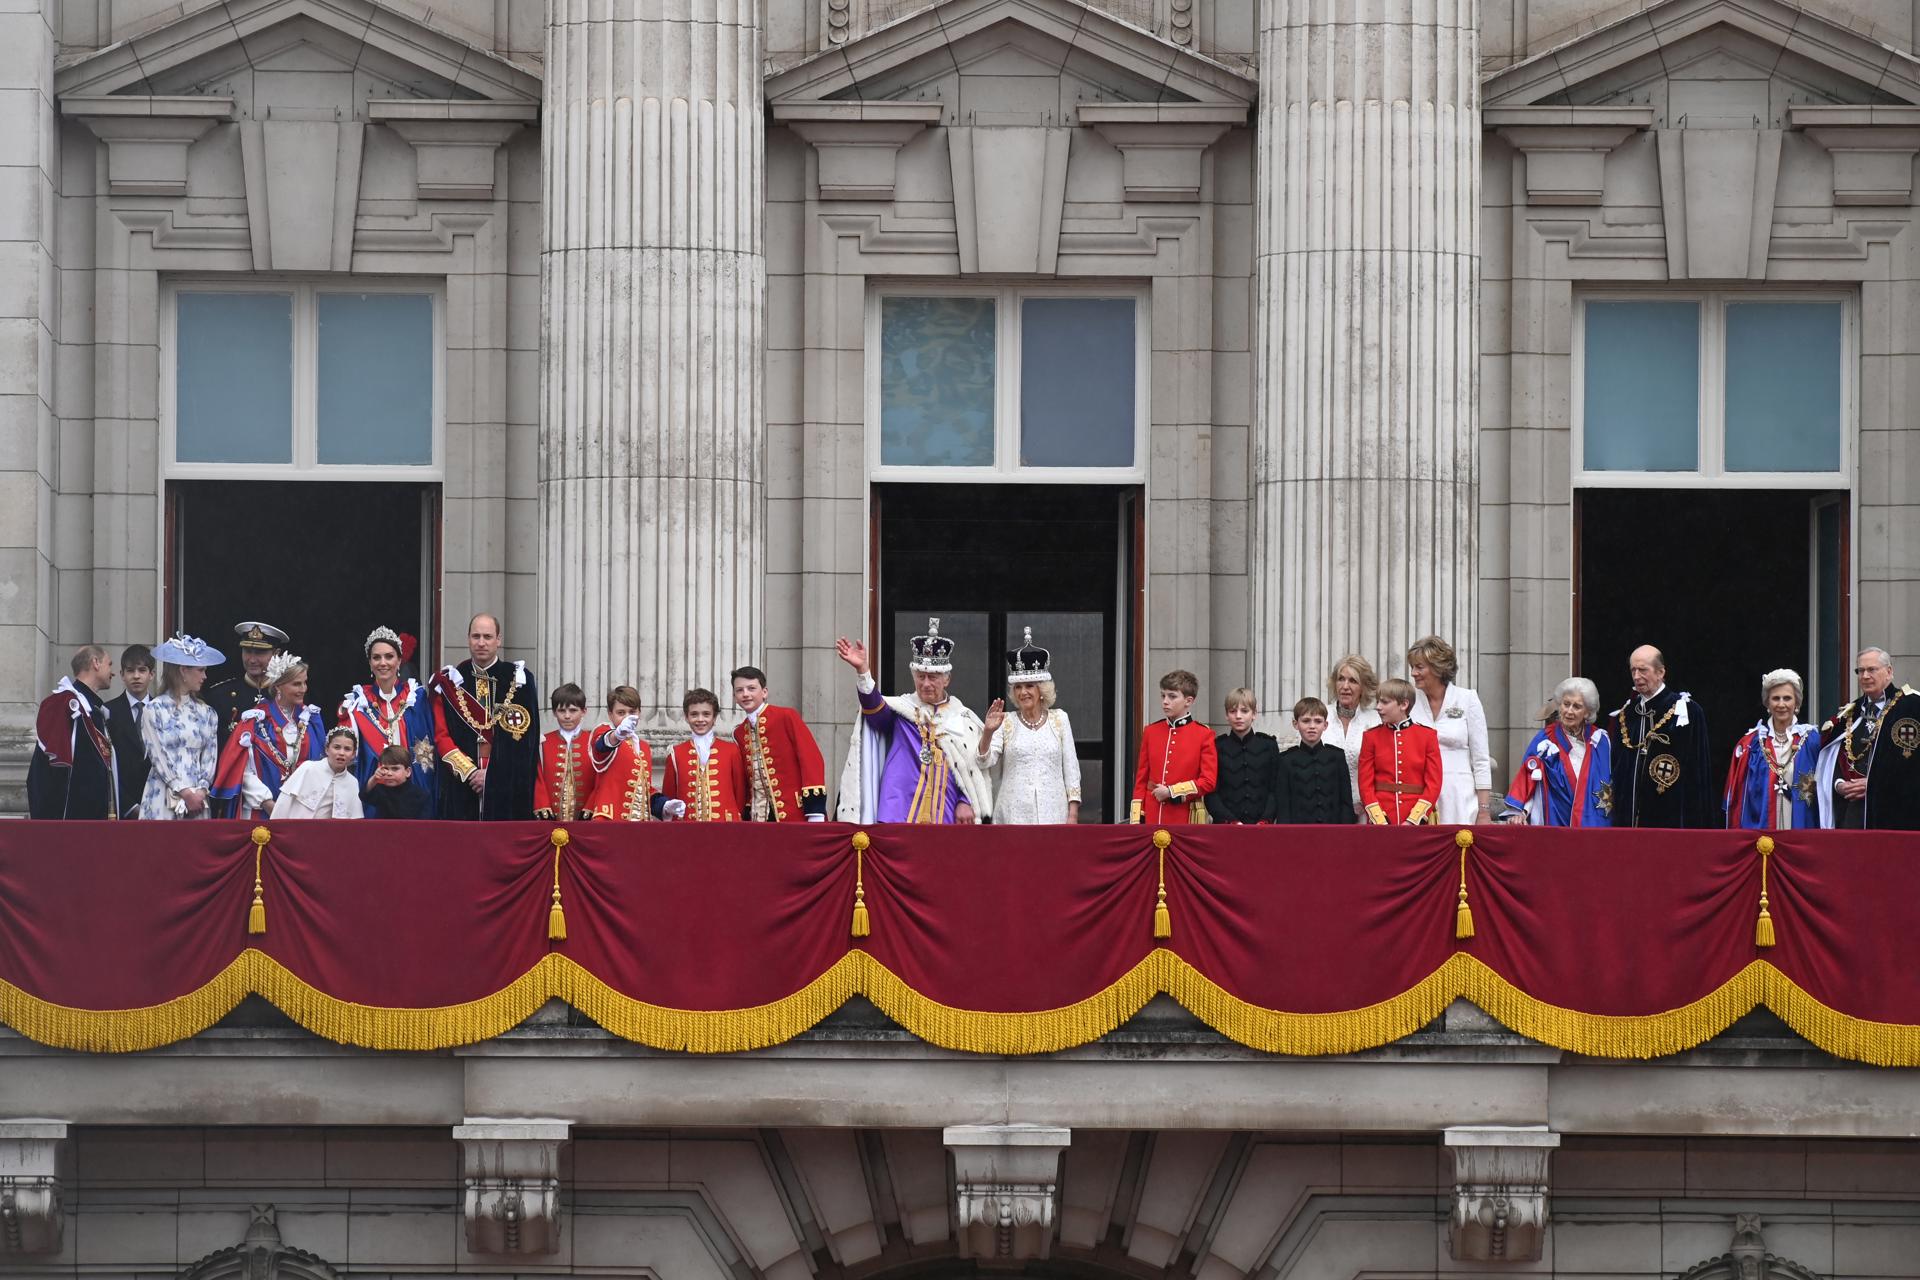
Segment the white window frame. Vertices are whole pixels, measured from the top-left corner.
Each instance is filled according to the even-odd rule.
[[[1150,412],[1151,288],[1142,284],[1007,285],[958,281],[903,281],[874,286],[868,290],[866,313],[865,391],[869,479],[878,482],[1139,484],[1145,482]],[[1135,301],[1134,465],[1126,467],[1027,467],[1020,465],[1020,303],[1027,298],[1129,299]],[[882,462],[880,329],[882,299],[889,297],[950,297],[991,298],[995,303],[994,462],[987,466],[892,466]]]
[[[1692,290],[1618,289],[1583,291],[1574,296],[1571,372],[1572,459],[1575,485],[1584,488],[1690,488],[1852,490],[1857,429],[1858,294],[1849,290],[1764,288]],[[1842,316],[1838,466],[1834,470],[1813,472],[1731,472],[1725,468],[1725,306],[1751,302],[1840,303]],[[1585,323],[1586,304],[1597,301],[1693,301],[1700,305],[1697,468],[1686,471],[1587,470],[1584,445]]]
[[[445,473],[446,400],[445,283],[441,279],[340,277],[309,279],[290,277],[171,277],[162,285],[160,315],[160,419],[162,476],[167,479],[258,479],[332,481],[442,481]],[[269,293],[293,295],[292,394],[292,457],[289,463],[184,463],[177,461],[177,300],[180,293]],[[318,337],[317,296],[328,293],[391,293],[429,296],[432,309],[432,391],[431,460],[424,464],[327,464],[318,459]]]

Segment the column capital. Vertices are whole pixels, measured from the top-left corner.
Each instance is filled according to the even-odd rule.
[[[472,1119],[453,1127],[452,1135],[461,1148],[464,1191],[463,1208],[468,1250],[479,1254],[528,1255],[557,1253],[559,1230],[559,1158],[561,1145],[570,1138],[571,1122],[557,1119]]]
[[[946,1127],[942,1139],[953,1157],[960,1255],[1016,1262],[1049,1256],[1058,1193],[1060,1160],[1071,1141],[1070,1128],[1017,1123],[1013,1124],[969,1124]]]
[[[62,1246],[63,1220],[57,1173],[59,1145],[67,1139],[68,1125],[62,1121],[38,1119],[0,1120],[0,1256],[57,1254]]]
[[[1532,1261],[1542,1258],[1547,1221],[1550,1155],[1560,1145],[1561,1137],[1544,1126],[1483,1126],[1455,1126],[1444,1130],[1443,1141],[1454,1157],[1454,1202],[1449,1228],[1450,1248],[1455,1261]]]

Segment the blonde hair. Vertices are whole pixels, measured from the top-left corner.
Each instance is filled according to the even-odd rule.
[[[1436,635],[1429,635],[1415,642],[1406,653],[1408,664],[1424,664],[1445,684],[1452,684],[1458,675],[1459,663],[1456,652],[1450,644]]]
[[[1056,685],[1052,679],[1041,681],[1033,681],[1023,682],[1038,689],[1042,707],[1050,709],[1055,706],[1057,696]],[[1020,686],[1009,684],[1010,691]]]
[[[1224,701],[1223,710],[1228,711],[1243,708],[1258,711],[1257,699],[1253,691],[1245,686],[1234,689],[1227,694]]]
[[[1350,670],[1361,686],[1357,709],[1367,709],[1376,702],[1380,686],[1379,678],[1370,662],[1361,655],[1350,653],[1340,658],[1329,673],[1328,682],[1328,702],[1330,706],[1338,704],[1338,684],[1340,673],[1344,670]]]
[[[1395,701],[1410,710],[1413,706],[1417,691],[1410,682],[1399,678],[1392,678],[1381,683],[1378,688],[1378,701]]]

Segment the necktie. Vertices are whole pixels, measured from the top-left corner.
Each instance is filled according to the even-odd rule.
[[[135,701],[131,703],[132,716],[135,727],[139,728],[141,723],[144,709],[144,701]]]

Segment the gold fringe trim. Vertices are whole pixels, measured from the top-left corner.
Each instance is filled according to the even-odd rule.
[[[982,1054],[1017,1055],[1052,1052],[1091,1042],[1119,1027],[1163,991],[1224,1036],[1261,1052],[1297,1056],[1353,1053],[1399,1040],[1433,1022],[1455,998],[1468,998],[1507,1028],[1552,1047],[1600,1058],[1653,1058],[1693,1049],[1763,1003],[1808,1041],[1836,1056],[1882,1066],[1920,1066],[1920,1026],[1857,1019],[1826,1006],[1763,959],[1753,961],[1715,990],[1679,1008],[1637,1017],[1597,1015],[1554,1006],[1528,996],[1475,957],[1459,951],[1409,990],[1372,1006],[1329,1013],[1296,1013],[1264,1008],[1236,998],[1165,947],[1155,949],[1108,987],[1066,1007],[1023,1013],[965,1010],[931,1001],[865,951],[850,951],[798,992],[761,1006],[717,1011],[674,1009],[628,998],[563,954],[550,953],[502,991],[461,1005],[412,1009],[355,1004],[322,993],[259,950],[247,949],[203,987],[169,1002],[130,1010],[83,1010],[52,1004],[0,980],[0,1021],[36,1042],[70,1050],[115,1053],[150,1049],[194,1036],[222,1018],[249,994],[259,993],[308,1031],[335,1042],[382,1050],[433,1050],[490,1039],[522,1023],[549,999],[562,998],[616,1036],[660,1049],[700,1053],[741,1052],[779,1044],[804,1032],[860,994],[914,1035],[935,1046]]]

